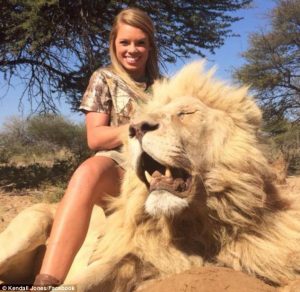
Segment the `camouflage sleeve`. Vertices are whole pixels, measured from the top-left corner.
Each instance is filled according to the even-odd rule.
[[[79,109],[84,112],[89,111],[111,114],[112,100],[108,85],[104,76],[101,71],[97,70],[99,71],[95,71],[90,79],[88,86],[83,96]]]

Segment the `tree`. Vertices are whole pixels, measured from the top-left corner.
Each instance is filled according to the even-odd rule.
[[[173,62],[178,58],[183,58],[193,54],[205,55],[204,50],[212,52],[223,44],[225,38],[231,35],[230,25],[241,18],[232,16],[230,12],[235,11],[248,5],[252,0],[197,0],[183,1],[155,0],[151,1],[145,0],[136,1],[130,0],[121,1],[99,0],[74,1],[69,0],[1,0],[0,23],[0,69],[9,85],[13,77],[17,76],[25,82],[26,87],[22,96],[28,95],[31,101],[35,100],[38,104],[36,110],[42,112],[56,112],[56,100],[65,97],[75,107],[85,88],[91,74],[95,69],[108,63],[108,38],[113,17],[123,8],[128,6],[141,8],[148,12],[157,27],[157,40],[160,47],[161,62]]]
[[[280,0],[270,15],[271,21],[271,30],[267,33],[260,32],[252,34],[250,41],[250,47],[243,55],[246,61],[245,65],[235,71],[234,76],[241,82],[251,85],[256,97],[260,102],[264,110],[265,119],[272,122],[286,118],[290,121],[300,122],[300,0]]]

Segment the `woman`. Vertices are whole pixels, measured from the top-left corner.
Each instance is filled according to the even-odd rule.
[[[134,102],[141,102],[141,90],[146,91],[159,75],[157,51],[154,39],[154,26],[148,15],[139,9],[130,8],[121,11],[115,18],[110,35],[110,47],[111,67],[97,70],[91,78],[80,107],[86,114],[87,141],[90,148],[98,151],[96,155],[88,159],[80,165],[73,175],[63,198],[58,208],[51,232],[46,252],[39,275],[37,275],[34,285],[48,285],[57,286],[63,282],[68,272],[74,258],[85,238],[94,204],[104,205],[103,198],[105,194],[118,195],[120,188],[120,181],[123,175],[122,160],[119,151],[121,145],[120,134],[128,129],[128,123]]]

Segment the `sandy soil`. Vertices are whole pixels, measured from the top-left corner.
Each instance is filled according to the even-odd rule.
[[[4,230],[4,229],[8,224],[19,212],[35,203],[37,201],[36,200],[33,195],[28,194],[30,193],[24,192],[8,192],[10,193],[0,191],[0,232]]]
[[[196,268],[177,275],[173,275],[165,279],[156,281],[145,285],[146,286],[137,292],[151,292],[155,291],[162,292],[228,292],[279,292],[276,288],[272,287],[257,279],[249,276],[241,272],[234,271],[228,268],[214,267],[205,267],[201,268]]]
[[[244,273],[234,271],[230,269],[217,267],[204,267],[184,272],[178,275],[174,275],[162,280],[151,282],[145,285],[138,290],[142,292],[151,292],[155,291],[162,292],[219,292],[225,291],[234,292],[255,292],[259,291],[266,292],[270,292],[279,291],[275,288],[270,286],[259,280],[244,274]],[[13,217],[22,210],[36,202],[34,196],[27,193],[8,193],[0,192],[0,232],[5,228]],[[282,193],[288,197],[291,196],[300,195],[300,176],[296,177],[289,177],[286,184],[279,187]]]

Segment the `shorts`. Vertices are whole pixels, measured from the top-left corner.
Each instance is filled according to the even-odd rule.
[[[94,155],[97,156],[101,156],[108,157],[115,161],[121,168],[125,169],[125,158],[123,153],[119,151],[115,150],[102,150],[104,151],[99,151]]]

